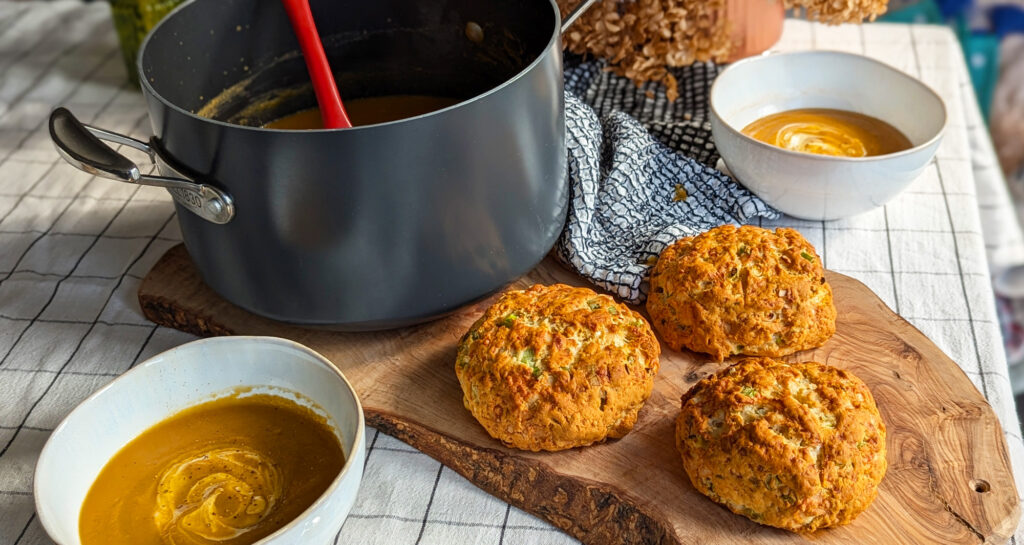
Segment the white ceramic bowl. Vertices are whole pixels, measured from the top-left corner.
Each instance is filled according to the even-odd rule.
[[[34,492],[38,517],[50,537],[60,545],[79,545],[79,514],[85,496],[104,465],[123,446],[151,426],[185,408],[227,393],[233,388],[252,386],[254,393],[282,394],[280,388],[302,394],[307,400],[286,396],[309,407],[311,401],[335,428],[347,459],[342,471],[318,500],[295,520],[257,543],[261,544],[290,545],[332,542],[354,502],[365,462],[365,434],[362,407],[349,382],[322,356],[298,343],[271,337],[220,337],[191,342],[151,358],[107,385],[77,406],[54,431],[42,451],[35,471]]]
[[[731,65],[718,76],[710,92],[711,124],[715,143],[728,169],[736,179],[771,205],[785,213],[802,219],[827,220],[851,216],[884,204],[908,186],[920,173],[937,151],[947,120],[946,110],[942,99],[925,84],[883,63],[860,55],[828,51],[801,52],[771,54],[745,59]],[[750,122],[771,114],[798,108],[835,108],[862,113],[888,122],[909,138],[914,148],[896,153],[866,158],[840,158],[788,151],[756,140],[740,132]]]

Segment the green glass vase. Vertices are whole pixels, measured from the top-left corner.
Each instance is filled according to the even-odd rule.
[[[136,63],[139,48],[145,36],[162,18],[185,0],[110,0],[114,25],[118,35],[128,76],[134,85],[138,85],[138,74]]]

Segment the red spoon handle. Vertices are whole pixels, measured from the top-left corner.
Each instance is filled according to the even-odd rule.
[[[343,104],[313,19],[308,0],[282,0],[306,62],[325,128],[347,128],[352,126]]]

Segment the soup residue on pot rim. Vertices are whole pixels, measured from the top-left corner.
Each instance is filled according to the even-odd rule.
[[[889,154],[913,148],[909,139],[889,123],[867,115],[845,110],[822,108],[806,108],[785,111],[769,115],[754,121],[743,128],[742,133],[758,140],[787,150],[814,154],[847,157],[865,157]]]
[[[135,545],[199,545],[214,544],[247,545],[258,541],[292,521],[319,498],[342,470],[345,460],[341,444],[328,422],[316,412],[284,397],[266,394],[241,395],[237,393],[190,407],[150,427],[115,454],[104,467],[86,495],[80,512],[79,532],[82,545],[130,544]]]

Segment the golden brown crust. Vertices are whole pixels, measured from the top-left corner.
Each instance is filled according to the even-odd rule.
[[[568,449],[626,435],[635,424],[638,412],[650,394],[659,365],[660,347],[648,323],[637,313],[608,296],[587,289],[558,284],[550,286],[535,285],[526,290],[507,292],[477,320],[459,342],[455,369],[464,394],[464,405],[493,437],[512,447],[531,451]]]
[[[715,501],[759,523],[800,532],[849,523],[872,502],[886,470],[885,427],[868,387],[850,372],[816,362],[788,363],[767,358],[747,358],[699,382],[682,397],[682,410],[676,421],[676,444],[682,456],[684,468],[695,488]]]
[[[676,350],[683,348],[710,354],[719,361],[731,355],[782,356],[821,345],[834,334],[836,313],[831,288],[825,280],[821,262],[813,247],[795,230],[782,228],[772,231],[752,226],[724,225],[696,236],[681,239],[664,250],[651,272],[647,309],[653,325],[668,346]]]

